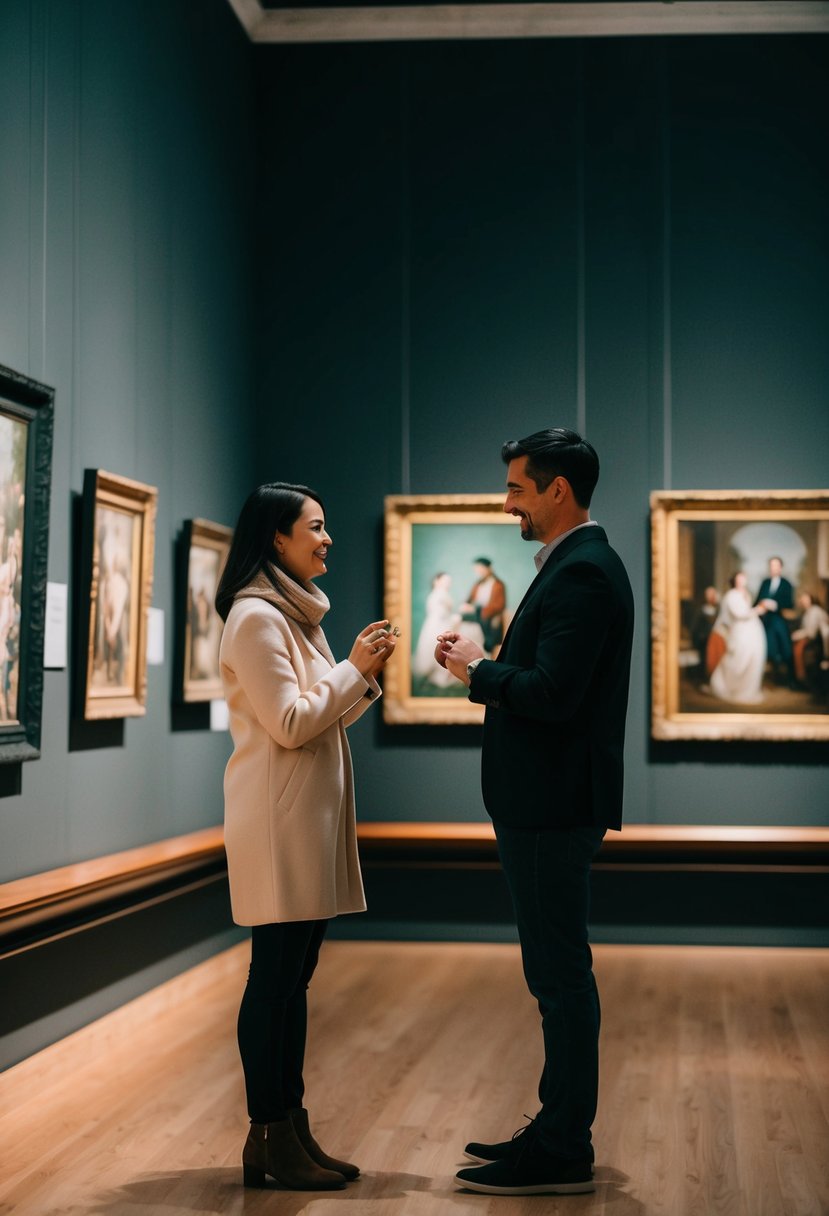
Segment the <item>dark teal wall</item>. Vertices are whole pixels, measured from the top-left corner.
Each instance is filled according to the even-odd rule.
[[[21,795],[0,799],[0,881],[202,828],[221,819],[221,777],[230,746],[224,735],[171,729],[173,597],[173,541],[184,519],[195,515],[231,524],[253,476],[252,406],[253,394],[251,203],[254,165],[251,47],[225,0],[4,0],[0,7],[0,362],[54,386],[56,393],[49,578],[71,583],[71,502],[82,486],[84,468],[94,466],[154,484],[159,490],[153,605],[165,609],[167,663],[149,669],[147,717],[125,722],[122,745],[69,750],[68,672],[46,672],[42,759],[23,767]]]
[[[176,722],[170,708],[173,540],[187,516],[232,522],[251,484],[275,476],[309,481],[324,490],[336,543],[327,588],[334,602],[328,633],[339,654],[382,603],[382,501],[385,493],[500,490],[500,442],[553,422],[585,428],[605,460],[595,508],[630,567],[640,611],[627,751],[631,821],[826,822],[827,768],[789,747],[653,750],[648,745],[647,638],[647,500],[651,488],[826,486],[829,430],[827,399],[826,56],[824,39],[647,40],[252,49],[224,0],[4,0],[0,7],[0,361],[57,388],[49,578],[72,582],[71,505],[89,465],[154,483],[160,489],[154,603],[166,611],[168,663],[149,671],[148,717],[125,722],[122,745],[70,750],[68,673],[46,672],[42,759],[23,768],[22,794],[0,799],[0,882],[217,823],[229,740]],[[231,940],[225,894],[211,887],[6,961],[4,975],[17,999],[0,1027],[0,1068],[88,1021]],[[377,715],[353,729],[360,812],[365,819],[479,819],[477,731],[385,728]],[[468,916],[493,919],[486,905]]]
[[[261,278],[260,478],[304,479],[322,490],[335,543],[326,589],[334,601],[328,632],[339,654],[382,603],[382,501],[385,494],[500,490],[504,478],[498,454],[501,441],[555,423],[584,429],[604,459],[594,510],[630,568],[639,614],[629,721],[627,819],[638,822],[824,823],[829,805],[829,772],[817,748],[719,746],[655,748],[649,744],[648,493],[655,488],[811,488],[829,485],[829,231],[826,224],[829,78],[825,38],[757,37],[258,49]],[[360,815],[366,819],[480,819],[477,734],[453,728],[384,728],[378,715],[353,729]]]

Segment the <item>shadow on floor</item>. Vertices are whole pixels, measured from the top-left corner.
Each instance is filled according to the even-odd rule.
[[[206,1216],[232,1214],[282,1216],[332,1216],[344,1210],[341,1205],[358,1200],[367,1210],[392,1214],[397,1208],[396,1201],[412,1197],[412,1192],[428,1192],[434,1181],[427,1177],[402,1173],[369,1173],[337,1192],[291,1192],[279,1190],[273,1182],[263,1189],[246,1189],[241,1186],[240,1169],[235,1167],[202,1168],[147,1175],[96,1196],[87,1209],[89,1216],[145,1216],[149,1211],[163,1216],[191,1216],[202,1212]],[[421,1197],[427,1201],[431,1197],[425,1194]]]
[[[366,1216],[437,1216],[451,1207],[456,1213],[487,1209],[491,1197],[456,1189],[452,1180],[401,1173],[369,1173],[339,1192],[288,1192],[271,1185],[261,1190],[242,1188],[238,1167],[183,1170],[144,1176],[99,1195],[85,1210],[91,1216],[147,1216],[148,1211],[163,1216],[307,1216],[348,1216],[350,1209]],[[619,1216],[641,1216],[643,1205],[622,1190],[629,1176],[610,1167],[596,1167],[596,1192],[578,1196],[525,1196],[518,1198],[497,1197],[498,1211],[543,1212],[549,1216],[558,1211],[560,1202],[572,1216],[583,1216],[610,1208]]]

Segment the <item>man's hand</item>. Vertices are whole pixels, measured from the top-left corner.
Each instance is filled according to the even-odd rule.
[[[435,658],[439,665],[447,669],[466,686],[468,686],[467,665],[475,659],[486,657],[484,652],[479,646],[455,632],[448,631],[438,635]]]

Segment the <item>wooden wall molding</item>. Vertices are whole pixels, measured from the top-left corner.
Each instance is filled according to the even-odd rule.
[[[148,899],[179,891],[195,882],[222,876],[226,870],[222,828],[214,827],[0,884],[0,958],[136,905]]]
[[[226,871],[222,828],[217,826],[156,843],[0,884],[0,958],[146,903],[148,899],[169,898],[198,882],[222,880]],[[633,825],[627,826],[622,833],[609,833],[596,864],[597,868],[659,870],[791,870],[829,872],[829,828],[671,825]],[[490,823],[455,823],[371,822],[357,825],[361,855],[367,867],[464,867],[498,864],[494,836]]]
[[[551,3],[540,2],[385,5],[346,5],[263,8],[259,0],[228,0],[251,41],[256,44],[534,38],[560,38],[703,35],[822,33],[829,31],[829,5],[821,0],[676,0],[672,3],[632,2]]]

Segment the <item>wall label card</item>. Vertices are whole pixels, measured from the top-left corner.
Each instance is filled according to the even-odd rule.
[[[47,582],[44,642],[44,668],[58,670],[67,668],[67,614],[68,588],[66,584]]]
[[[150,608],[148,619],[147,652],[147,665],[159,666],[164,664],[165,635],[164,610],[157,608]]]

